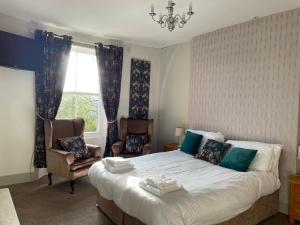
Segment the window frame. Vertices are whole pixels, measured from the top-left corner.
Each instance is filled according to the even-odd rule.
[[[98,96],[99,99],[97,105],[97,112],[96,127],[96,131],[84,131],[84,134],[85,138],[93,138],[97,137],[100,133],[100,124],[99,124],[101,102],[102,101],[101,96],[100,84],[99,83],[98,93],[90,92],[83,92],[77,91],[79,92],[73,91],[63,91],[63,96],[64,94],[75,95],[91,95]],[[96,53],[94,49],[90,47],[75,45],[73,43],[70,54],[73,52],[78,53],[88,54],[91,55],[96,56]],[[60,118],[63,119],[70,119],[68,118]]]

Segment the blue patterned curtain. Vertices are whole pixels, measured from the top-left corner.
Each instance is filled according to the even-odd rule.
[[[108,123],[107,131],[106,144],[104,153],[104,157],[112,156],[112,145],[118,141],[118,124],[117,117],[119,105],[120,98],[121,80],[122,75],[123,55],[123,47],[111,46],[113,45],[105,46],[100,44],[95,47],[96,51],[97,60],[99,71],[99,78],[101,90],[103,104]]]
[[[151,65],[149,61],[147,61],[136,59],[132,59],[131,62],[131,70],[130,87],[129,110],[129,117],[133,119],[148,119],[149,103],[150,78],[150,67]]]
[[[42,168],[46,167],[45,137],[44,134],[44,120],[54,120],[56,116],[62,97],[68,61],[72,43],[70,36],[63,36],[59,37],[50,32],[38,30],[35,33],[35,40],[43,46],[43,64],[37,72],[36,70],[35,79],[36,107],[37,114],[36,118],[35,137],[35,151],[34,164],[36,168]]]

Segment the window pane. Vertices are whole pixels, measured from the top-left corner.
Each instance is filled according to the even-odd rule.
[[[88,132],[93,132],[97,131],[97,127],[98,121],[97,123],[98,114],[98,110],[99,96],[97,95],[77,95],[77,117],[81,117],[85,119],[85,131]]]
[[[77,92],[94,93],[99,93],[99,83],[97,65],[96,60],[96,56],[94,55],[87,54],[81,53],[77,53]]]
[[[64,93],[62,99],[57,116],[57,118],[60,118],[71,119],[76,117],[75,107],[76,103],[76,96],[74,95]]]
[[[85,121],[85,132],[97,132],[98,116],[99,95],[95,95],[93,94],[89,95],[77,94],[72,94],[64,93],[62,100],[57,117],[58,118],[66,118],[64,119],[71,118],[82,117]]]
[[[71,52],[70,54],[67,71],[65,83],[64,88],[64,92],[76,92],[76,54],[75,52]]]

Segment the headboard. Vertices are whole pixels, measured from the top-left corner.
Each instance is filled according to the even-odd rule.
[[[283,144],[285,148],[281,157],[280,173],[282,180],[280,199],[285,208],[288,203],[288,179],[290,175],[296,173],[296,156],[298,143],[300,70],[299,63],[300,48],[299,29],[300,9],[290,11],[261,18],[252,21],[222,29],[196,37],[192,40],[192,72],[190,84],[189,123],[191,128],[219,131],[225,134],[227,139],[234,139],[258,141]]]

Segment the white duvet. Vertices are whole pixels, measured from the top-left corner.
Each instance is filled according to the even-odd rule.
[[[272,173],[251,171],[244,173],[220,167],[201,160],[195,159],[189,155],[179,151],[157,153],[130,159],[135,166],[135,169],[127,173],[121,174],[113,174],[105,170],[101,161],[94,164],[89,171],[89,177],[93,186],[97,188],[101,196],[106,199],[111,200],[126,213],[137,218],[144,223],[150,225],[205,225],[216,224],[230,219],[251,207],[253,203],[261,197],[272,193],[279,188],[280,184],[278,178]],[[161,197],[157,197],[139,187],[139,180],[149,175],[164,175],[168,177],[176,179],[178,183],[183,185],[184,190],[169,193]]]

